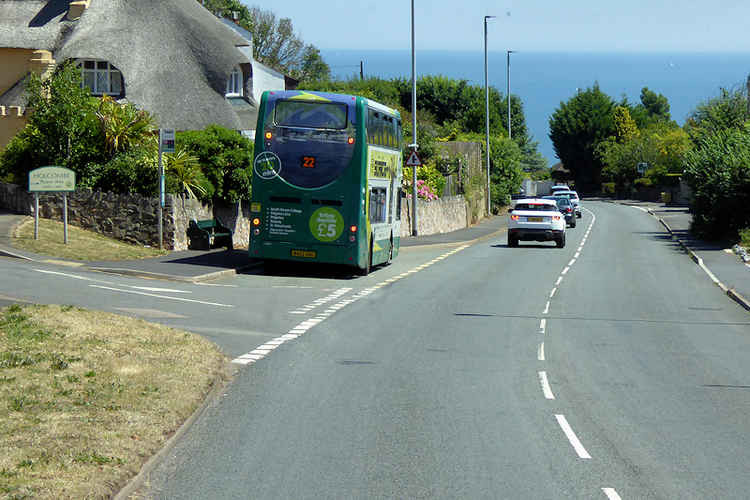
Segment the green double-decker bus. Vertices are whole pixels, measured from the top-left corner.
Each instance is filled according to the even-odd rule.
[[[361,274],[368,274],[373,266],[389,262],[398,255],[401,223],[402,139],[401,117],[397,111],[365,97],[307,91],[267,91],[262,96],[259,109],[252,184],[250,256],[257,259],[302,261],[348,265],[357,268]]]

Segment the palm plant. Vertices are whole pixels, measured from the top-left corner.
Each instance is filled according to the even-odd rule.
[[[99,121],[101,130],[104,136],[106,153],[113,155],[130,148],[143,142],[152,135],[154,128],[154,121],[149,113],[138,109],[130,103],[120,104],[110,96],[105,95],[100,100],[96,116]]]

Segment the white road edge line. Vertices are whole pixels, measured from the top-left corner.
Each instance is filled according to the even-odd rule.
[[[544,395],[546,399],[550,400],[554,400],[555,398],[551,390],[547,377],[546,371],[538,371],[539,378]]]
[[[609,500],[621,500],[621,498],[614,488],[602,488],[602,490]]]
[[[576,452],[581,459],[591,459],[591,457],[582,444],[568,423],[564,415],[560,414],[556,414],[555,416],[561,428]]]
[[[173,297],[131,290],[126,290],[98,285],[91,284],[90,287],[126,293],[141,295],[170,300],[194,303],[230,308],[236,307],[232,305],[189,299],[178,297]]]

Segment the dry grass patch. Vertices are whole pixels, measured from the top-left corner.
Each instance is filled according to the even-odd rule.
[[[12,243],[17,248],[44,255],[73,260],[90,261],[127,260],[165,255],[167,251],[154,248],[130,244],[90,231],[68,224],[68,244],[64,244],[64,227],[62,222],[39,218],[39,240],[34,239],[34,219],[30,217],[15,229],[13,236]]]
[[[201,403],[212,387],[228,379],[228,360],[213,344],[196,335],[136,319],[108,313],[88,311],[70,306],[13,306],[0,311],[0,450],[0,498],[14,499],[29,498],[61,499],[68,498],[109,498],[140,470],[143,463],[164,445],[168,438]]]

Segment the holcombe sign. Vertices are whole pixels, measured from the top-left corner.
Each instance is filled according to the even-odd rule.
[[[75,190],[75,172],[67,168],[52,166],[48,166],[35,169],[29,172],[29,192],[71,192]]]

